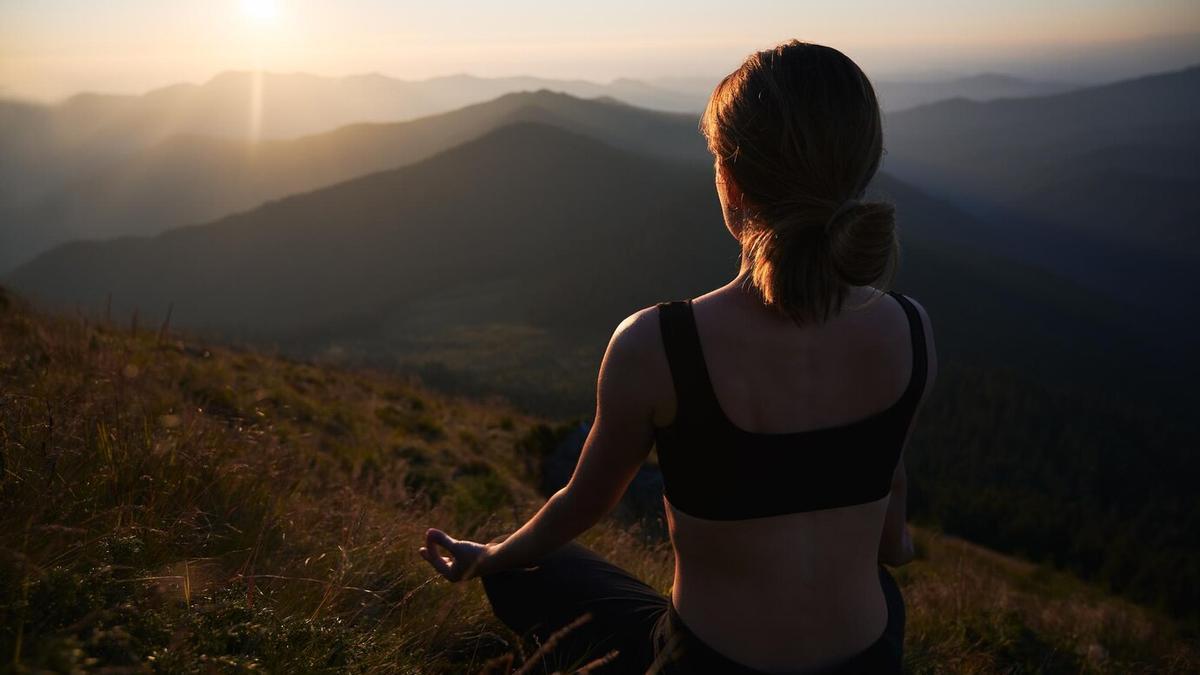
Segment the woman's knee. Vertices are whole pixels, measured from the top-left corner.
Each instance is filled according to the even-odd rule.
[[[481,577],[482,584],[496,616],[513,630],[520,633],[525,632],[560,612],[564,597],[571,595],[570,589],[562,587],[572,579],[579,580],[584,570],[602,560],[598,555],[581,545],[571,542],[546,556],[533,566],[498,572]]]
[[[481,580],[485,593],[496,617],[516,633],[525,633],[535,625],[539,608],[536,580],[530,577],[534,573],[529,570],[511,570],[483,576]]]

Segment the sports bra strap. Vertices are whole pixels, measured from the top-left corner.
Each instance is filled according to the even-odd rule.
[[[912,371],[909,383],[902,397],[908,405],[915,407],[922,395],[926,382],[928,368],[927,359],[927,349],[922,319],[916,308],[908,298],[901,294],[894,291],[888,291],[889,295],[896,299],[906,313],[910,328],[910,339],[913,351],[912,364]]]
[[[675,390],[677,402],[677,415],[718,410],[697,330],[690,301],[665,302],[657,304],[663,342]]]
[[[678,411],[690,414],[721,414],[704,357],[690,300],[661,303],[657,305],[663,342],[676,394]],[[910,340],[913,350],[910,380],[899,403],[911,410],[919,403],[927,378],[927,349],[922,319],[912,302],[902,294],[887,291],[902,307],[908,319],[910,330]]]

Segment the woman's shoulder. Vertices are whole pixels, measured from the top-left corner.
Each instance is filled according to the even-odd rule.
[[[599,388],[608,390],[608,400],[618,399],[628,404],[642,407],[656,426],[663,426],[670,421],[674,412],[670,404],[672,397],[672,378],[661,333],[659,311],[657,305],[643,308],[626,317],[615,329],[605,354],[601,367]]]
[[[651,338],[656,337],[660,330],[658,305],[652,305],[638,310],[628,316],[620,322],[614,331],[613,339],[632,346],[645,344]]]
[[[620,362],[623,367],[637,369],[652,367],[656,363],[664,360],[658,306],[652,305],[638,310],[628,316],[618,324],[613,333],[608,346],[606,357]]]

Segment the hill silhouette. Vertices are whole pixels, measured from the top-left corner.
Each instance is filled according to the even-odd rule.
[[[461,74],[418,80],[402,80],[377,74],[331,77],[300,73],[226,71],[200,84],[181,83],[158,88],[141,95],[81,93],[53,105],[0,99],[0,149],[4,150],[0,173],[0,207],[21,208],[70,182],[82,180],[90,173],[175,136],[203,136],[242,142],[287,139],[329,131],[349,124],[400,121],[438,114],[521,91],[552,90],[587,98],[609,97],[654,109],[697,112],[696,97],[637,80],[623,79],[604,84],[587,81],[523,77],[484,78]]]
[[[517,122],[410,166],[378,173],[279,201],[206,225],[175,229],[156,237],[69,244],[40,257],[11,275],[12,284],[52,303],[96,307],[111,294],[113,310],[123,315],[137,308],[149,317],[173,304],[176,323],[250,338],[291,342],[307,337],[360,339],[371,330],[388,331],[388,316],[411,316],[413,307],[435,305],[456,324],[508,320],[600,338],[632,309],[720,284],[736,267],[736,245],[721,226],[708,167],[635,154],[572,131],[544,123]],[[957,337],[947,343],[1009,361],[1035,353],[1061,364],[1080,363],[1077,345],[1065,348],[1066,338],[1084,330],[1106,335],[1121,332],[1102,305],[1046,274],[995,262],[980,253],[941,245],[941,230],[973,227],[970,217],[884,175],[873,189],[898,203],[906,238],[907,274],[917,291],[956,320],[945,328]],[[961,280],[953,293],[945,292],[939,279]],[[1000,326],[1020,320],[1021,331],[1005,330]],[[482,296],[504,300],[474,306]],[[989,298],[985,312],[978,311],[980,296]]]
[[[202,84],[175,84],[137,95],[82,93],[54,105],[0,99],[0,272],[51,244],[73,237],[102,237],[142,231],[145,223],[180,225],[216,217],[231,211],[180,213],[179,217],[162,219],[162,210],[153,211],[155,188],[181,192],[179,203],[202,211],[206,200],[178,184],[192,171],[215,166],[242,175],[246,169],[242,145],[322,133],[351,124],[399,121],[434,115],[521,91],[555,90],[585,97],[608,97],[666,110],[693,110],[692,98],[651,84],[623,79],[608,84],[529,77],[483,78],[460,74],[410,82],[375,74],[327,78],[310,74],[231,71],[220,73]],[[90,228],[80,191],[99,208],[101,219]],[[152,208],[149,214],[127,203],[133,191]],[[260,203],[262,199],[237,206],[243,209]],[[158,201],[170,200],[170,192]],[[196,180],[213,178],[202,174]]]
[[[664,158],[703,162],[707,156],[693,118],[641,109],[611,100],[586,100],[544,90],[507,95],[443,114],[392,124],[358,124],[298,139],[252,143],[192,135],[171,137],[71,182],[23,208],[4,215],[4,231],[0,232],[0,270],[14,265],[55,244],[72,239],[158,233],[173,226],[203,222],[292,194],[307,191],[373,172],[411,164],[508,123],[521,120],[546,122],[583,132],[619,147]]]
[[[116,309],[148,308],[175,301],[179,319],[191,325],[251,330],[271,340],[331,324],[466,285],[532,277],[560,280],[565,273],[591,284],[614,269],[631,237],[643,243],[642,250],[683,240],[682,229],[712,213],[711,187],[699,168],[679,167],[625,152],[576,133],[540,123],[514,123],[412,166],[375,174],[303,195],[295,196],[207,225],[176,229],[154,238],[69,244],[19,269],[12,277],[19,287],[35,289],[46,299],[66,300],[89,288],[112,290]],[[679,267],[657,273],[664,279],[680,278],[682,265],[721,268],[711,256],[703,260],[682,260]],[[694,246],[728,259],[732,247]],[[61,275],[64,265],[76,271]],[[707,237],[719,242],[719,231]]]
[[[377,75],[342,78],[263,74],[267,105],[259,124],[274,141],[258,142],[246,138],[248,99],[255,80],[252,73],[224,73],[201,85],[175,85],[140,96],[79,95],[52,107],[0,101],[0,151],[0,273],[55,244],[74,239],[154,233],[173,226],[203,222],[280,197],[416,161],[515,119],[539,120],[574,128],[630,150],[708,161],[695,132],[695,118],[620,107],[615,99],[674,109],[645,93],[669,89],[625,79],[601,86],[589,82],[455,76],[410,83]],[[939,147],[963,147],[957,136],[991,133],[988,129],[957,132],[947,120],[972,116],[969,100],[961,99],[894,115],[889,138],[898,172],[916,182],[945,191],[936,171],[913,168],[906,147],[916,146],[921,163]],[[1000,96],[1051,91],[1054,86],[995,74],[943,81],[879,83],[881,99],[914,103],[948,95],[987,100]],[[1038,128],[1053,129],[1063,125],[1054,105],[1037,106],[1013,123],[1022,128],[1035,116]],[[1041,181],[1031,188],[1051,192],[1032,200],[1045,212],[1079,196],[1069,191],[1056,201],[1054,181]],[[1175,240],[1188,240],[1190,229],[1177,227],[1167,208],[1156,213]],[[958,166],[974,156],[969,152],[951,156],[941,172],[959,181]],[[588,104],[548,90],[607,97]],[[359,122],[410,118],[421,113],[431,115],[405,124]],[[485,99],[517,88],[540,90]],[[1098,229],[1101,236],[1122,229],[1118,223]],[[298,138],[290,138],[305,131],[321,132]]]
[[[225,72],[200,85],[171,85],[140,96],[80,94],[54,106],[0,100],[0,273],[52,245],[71,239],[154,233],[167,227],[206,221],[289,194],[404,164],[468,139],[454,121],[425,120],[408,135],[408,150],[396,146],[403,129],[377,125],[451,113],[451,117],[471,118],[459,108],[481,106],[474,115],[508,115],[505,103],[487,101],[521,92],[548,99],[550,90],[578,97],[627,102],[648,109],[683,112],[676,130],[626,117],[631,129],[658,129],[639,138],[644,149],[688,154],[695,147],[695,115],[702,109],[717,78],[688,78],[650,82],[622,78],[607,84],[527,77],[487,78],[458,75],[409,82],[376,74],[336,78],[300,74]],[[989,74],[924,82],[880,82],[883,103],[909,106],[951,96],[979,99],[1054,91],[1054,85]],[[564,109],[569,103],[541,101],[559,114],[588,114]],[[255,99],[263,106],[253,125],[249,112]],[[688,136],[680,146],[665,148],[679,140],[680,129]],[[509,120],[474,121],[491,127]]]
[[[1076,87],[1068,83],[1039,81],[995,73],[983,73],[976,75],[928,81],[894,80],[877,80],[874,84],[881,106],[886,112],[899,111],[948,99],[966,99],[976,101],[986,101],[1003,98],[1019,98],[1059,93]]]
[[[950,199],[979,216],[984,228],[962,236],[999,253],[1055,269],[1077,282],[1139,306],[1179,317],[1173,289],[1186,282],[1200,253],[1200,238],[1194,225],[1198,213],[1188,187],[1200,184],[1200,169],[1193,159],[1200,147],[1200,67],[1192,68],[1044,97],[986,102],[946,101],[890,115],[887,122],[888,149],[887,170],[939,196]],[[1188,309],[1171,330],[1191,330],[1199,323],[1200,315]]]

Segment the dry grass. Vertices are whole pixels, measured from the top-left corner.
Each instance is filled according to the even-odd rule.
[[[1052,672],[1140,673],[1198,672],[1200,657],[1195,643],[1188,644],[1169,621],[1121,599],[1103,593],[1067,575],[1001,555],[959,539],[922,531],[917,534],[920,560],[896,572],[908,605],[907,664],[912,672],[997,673]]]
[[[478,402],[435,394],[415,382],[372,372],[329,369],[262,355],[180,342],[154,331],[137,332],[76,318],[41,316],[0,294],[0,668],[19,671],[196,672],[258,670],[304,672],[476,672],[488,667],[520,670],[519,644],[491,617],[478,584],[449,585],[436,579],[415,552],[424,528],[434,523],[485,539],[505,531],[537,506],[528,439],[539,422],[497,402]],[[1200,659],[1165,620],[1071,580],[948,538],[921,534],[922,559],[897,574],[909,603],[908,664],[916,672],[1195,672]],[[665,592],[671,581],[671,550],[611,521],[587,534],[587,543]]]

